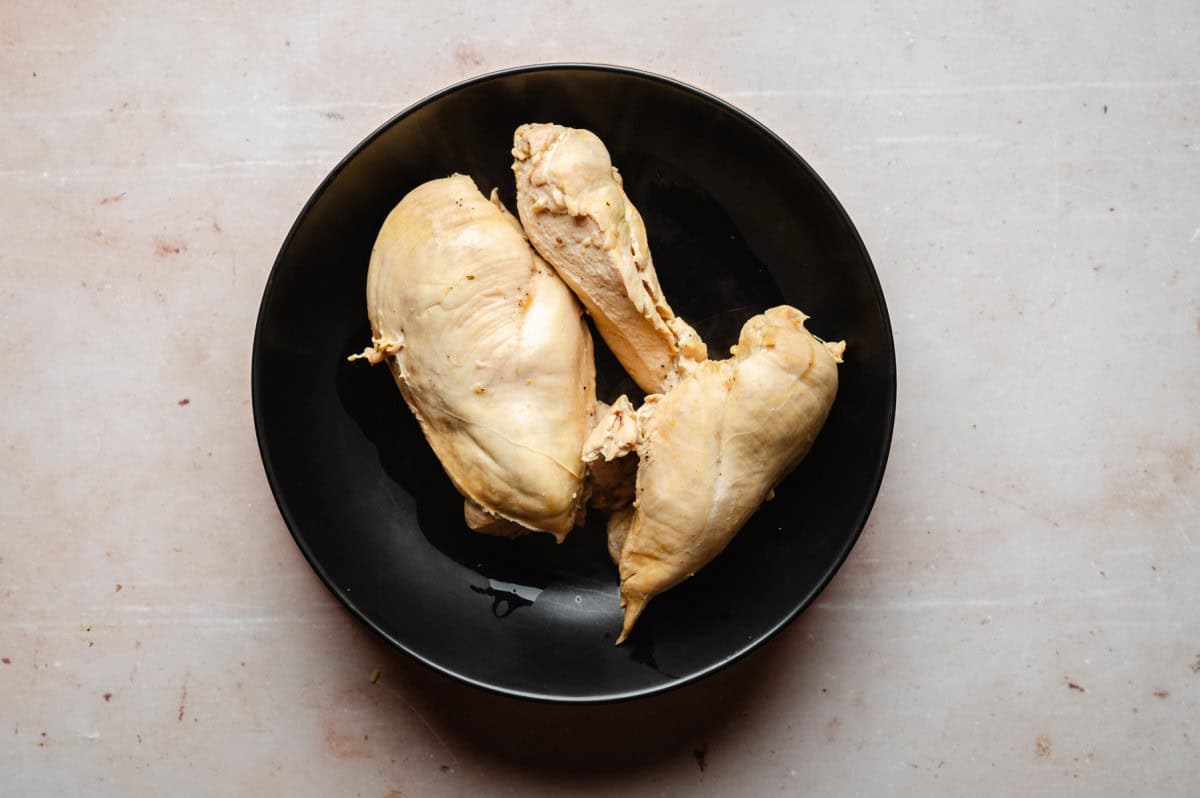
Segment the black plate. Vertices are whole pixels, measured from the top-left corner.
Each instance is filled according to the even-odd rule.
[[[708,674],[760,645],[810,603],[839,567],[863,528],[881,482],[892,431],[895,401],[895,353],[885,303],[870,259],[847,214],[813,170],[779,138],[737,109],[699,90],[659,76],[611,66],[545,65],[504,71],[453,85],[396,116],[350,153],[313,194],[284,243],[264,291],[255,338],[252,369],[254,416],[264,465],[282,515],[305,556],[335,595],[376,632],[416,658],[467,683],[517,696],[563,702],[605,701],[655,693]],[[728,350],[746,318],[783,302],[808,312],[815,334],[849,342],[837,402],[811,454],[717,560],[686,583],[653,600],[628,643],[613,647],[621,625],[616,570],[608,560],[598,517],[559,546],[543,534],[512,542],[472,534],[462,522],[461,503],[384,369],[345,361],[369,342],[364,295],[368,257],[380,224],[403,195],[419,183],[457,171],[471,175],[485,193],[494,185],[514,208],[510,148],[514,128],[526,121],[552,121],[593,130],[605,141],[645,222],[661,283],[676,312],[694,324],[716,357]],[[634,388],[596,336],[599,395],[609,399]]]

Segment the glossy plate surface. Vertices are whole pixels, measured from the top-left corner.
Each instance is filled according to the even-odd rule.
[[[809,166],[773,133],[719,99],[666,78],[608,66],[552,65],[505,71],[461,83],[418,103],[375,132],[334,169],[305,207],[280,251],[263,296],[254,344],[252,373],[255,422],[265,469],[284,519],[307,559],[337,597],[374,630],[417,659],[468,683],[517,696],[565,702],[605,701],[653,693],[701,677],[753,649],[800,612],[832,577],[862,530],[880,485],[890,444],[895,404],[895,352],[883,296],[867,252],[842,207]],[[369,342],[364,293],[369,254],[380,224],[392,208],[413,186],[458,171],[472,176],[485,194],[494,186],[515,210],[510,151],[513,129],[528,121],[551,121],[592,130],[605,141],[646,224],[659,279],[675,311],[694,325],[717,357],[726,352],[746,319],[775,304],[793,304],[810,315],[813,333],[849,344],[836,404],[812,452],[720,557],[693,579],[652,601],[627,644],[612,645],[621,625],[616,570],[608,559],[599,514],[560,546],[541,534],[513,542],[476,535],[462,523],[462,504],[384,369],[345,361]],[[596,336],[599,395],[606,400],[637,391]]]

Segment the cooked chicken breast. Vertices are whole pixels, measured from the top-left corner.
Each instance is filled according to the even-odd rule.
[[[637,414],[639,462],[634,509],[609,517],[609,551],[619,550],[622,604],[625,608],[624,628],[618,643],[624,641],[649,600],[694,574],[721,552],[780,481],[796,467],[808,451],[827,417],[837,390],[837,365],[845,343],[826,344],[805,330],[806,316],[795,308],[780,305],[750,319],[744,326],[733,358],[705,362],[666,395],[649,395]]]
[[[588,469],[589,485],[588,507],[602,511],[615,511],[628,507],[633,501],[638,457],[626,456],[635,450],[638,438],[638,431],[636,411],[629,399],[622,394],[611,407],[602,402],[597,402],[596,424],[586,440],[583,451],[583,459]]]
[[[549,533],[561,541],[582,516],[585,468],[580,455],[595,418],[595,373],[591,339],[578,304],[567,287],[528,244],[515,217],[482,195],[468,176],[456,175],[422,184],[404,197],[383,223],[372,253],[367,280],[367,305],[374,343],[360,357],[387,363],[404,398],[449,477],[466,500],[464,514],[469,526],[483,532],[510,536],[531,530]]]
[[[665,392],[707,355],[706,347],[694,330],[674,313],[664,297],[652,262],[642,218],[623,190],[621,179],[600,139],[591,132],[549,124],[527,124],[516,129],[513,150],[518,212],[526,233],[536,249],[549,262],[586,307],[602,337],[636,383],[648,393]]]

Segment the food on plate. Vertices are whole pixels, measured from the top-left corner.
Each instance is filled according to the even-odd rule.
[[[670,309],[655,272],[642,219],[627,196],[603,142],[589,131],[548,124],[529,124],[515,130],[513,151],[519,221],[505,210],[494,190],[489,201],[463,174],[427,182],[407,194],[384,221],[370,259],[366,295],[373,342],[358,358],[385,363],[443,467],[463,497],[466,525],[485,534],[513,537],[540,530],[560,540],[583,519],[586,505],[608,513],[608,551],[619,571],[624,623],[618,643],[625,641],[650,599],[687,579],[717,556],[809,450],[834,403],[844,342],[825,343],[805,329],[806,315],[792,306],[776,306],[746,322],[730,358],[713,362],[697,333]],[[579,301],[630,376],[649,394],[639,409],[622,395],[611,406],[596,400],[592,342]]]
[[[518,222],[495,198],[484,198],[470,177],[455,175],[422,184],[407,194],[384,221],[370,258],[366,294],[373,344],[357,357],[387,364],[402,395],[452,482],[465,499],[464,516],[469,526],[483,533],[515,536],[531,530],[548,533],[561,541],[583,516],[586,472],[581,453],[595,415],[595,371],[591,339],[581,308],[564,283],[528,244]]]
[[[588,503],[591,508],[602,511],[616,511],[627,507],[633,502],[637,463],[637,456],[625,457],[636,448],[638,432],[635,408],[627,397],[622,395],[611,406],[597,401],[596,424],[584,443],[583,458],[588,470],[590,491]]]
[[[618,643],[624,641],[650,599],[688,578],[719,554],[776,486],[805,456],[825,421],[837,392],[837,368],[846,345],[820,341],[805,329],[806,315],[791,306],[778,306],[750,319],[743,327],[734,355],[727,360],[703,362],[668,393],[648,396],[636,415],[636,454],[640,458],[636,479],[636,498],[632,507],[612,514],[609,519],[609,549],[619,567],[625,621]],[[591,455],[604,449],[593,435]],[[618,458],[622,447],[609,447]]]
[[[513,152],[518,214],[532,244],[574,292],[587,309],[603,339],[632,378],[647,393],[664,393],[707,357],[706,347],[694,330],[674,313],[664,296],[654,268],[642,218],[623,190],[621,179],[602,141],[590,131],[551,124],[524,124],[515,131]]]

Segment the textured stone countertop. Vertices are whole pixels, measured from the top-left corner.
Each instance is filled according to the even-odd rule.
[[[1195,2],[1101,3],[1085,10],[1041,2],[880,4],[696,3],[347,4],[179,3],[9,4],[0,23],[0,570],[0,793],[7,795],[737,795],[1200,795],[1200,7]],[[869,525],[840,574],[811,609],[756,654],[707,681],[648,701],[579,709],[520,703],[460,686],[389,650],[338,605],[299,554],[278,514],[261,468],[250,410],[249,349],[264,280],[290,224],[319,181],[348,150],[395,112],[449,82],[504,66],[555,60],[607,61],[662,72],[709,89],[753,114],[803,153],[848,208],[874,258],[891,310],[898,351],[900,400],[890,467]]]

